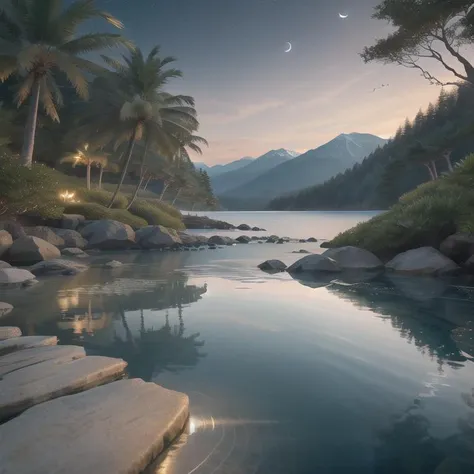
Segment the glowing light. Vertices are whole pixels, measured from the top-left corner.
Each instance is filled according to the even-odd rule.
[[[64,202],[80,202],[76,200],[75,199],[75,192],[70,192],[66,190],[66,191],[60,193],[59,196]]]
[[[198,421],[193,418],[190,418],[189,423],[189,435],[193,435],[196,431],[197,428],[196,423]]]

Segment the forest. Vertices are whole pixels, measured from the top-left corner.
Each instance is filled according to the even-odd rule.
[[[360,163],[320,185],[305,189],[293,195],[280,197],[271,202],[270,208],[274,210],[383,210],[396,203],[401,196],[425,182],[433,180],[450,170],[459,161],[474,150],[474,140],[472,136],[474,117],[474,90],[469,84],[449,90],[442,89],[437,102],[428,106],[426,110],[420,110],[413,120],[408,119],[400,126],[395,135],[384,147],[379,148]]]

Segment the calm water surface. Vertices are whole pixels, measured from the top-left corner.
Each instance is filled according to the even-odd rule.
[[[16,310],[1,322],[20,326],[25,334],[57,334],[62,344],[81,344],[89,353],[120,357],[128,361],[130,376],[140,377],[189,394],[191,402],[191,418],[187,432],[150,472],[161,474],[360,474],[461,474],[474,472],[474,344],[471,337],[474,317],[474,289],[464,282],[382,277],[356,284],[350,281],[293,280],[288,274],[267,275],[255,267],[266,258],[279,258],[290,264],[299,257],[291,252],[301,248],[320,253],[318,244],[253,244],[214,250],[187,252],[134,252],[109,256],[125,262],[123,267],[111,270],[92,267],[88,272],[72,277],[51,277],[26,290],[0,293],[0,300],[12,303]],[[318,235],[318,225],[304,235]],[[95,263],[102,255],[90,258]]]

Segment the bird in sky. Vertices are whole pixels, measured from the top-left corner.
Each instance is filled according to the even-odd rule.
[[[372,93],[376,92],[376,91],[389,86],[389,84],[382,84],[381,86],[375,87],[372,91]]]

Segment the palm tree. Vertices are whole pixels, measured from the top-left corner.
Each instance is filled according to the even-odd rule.
[[[100,181],[99,187],[100,189],[103,168],[108,165],[108,155],[99,151],[95,150],[86,143],[73,152],[68,154],[59,161],[64,164],[65,162],[72,163],[73,167],[78,165],[82,166],[86,166],[86,175],[87,189],[91,190],[91,168],[93,165],[101,168]]]
[[[102,183],[103,173],[107,171],[113,173],[117,173],[121,170],[118,164],[114,162],[110,161],[110,159],[106,157],[104,161],[97,163],[96,163],[99,168],[99,172],[98,187],[99,190],[102,189]]]
[[[182,72],[174,68],[164,69],[167,65],[175,60],[172,56],[162,59],[158,58],[159,48],[155,46],[145,59],[140,49],[132,50],[129,56],[123,56],[123,63],[103,55],[104,62],[112,69],[107,78],[99,79],[95,82],[95,100],[91,101],[92,107],[86,112],[85,119],[93,132],[101,130],[105,141],[114,142],[116,146],[127,141],[127,147],[124,157],[124,163],[120,180],[109,205],[111,207],[124,181],[132,157],[135,144],[139,141],[145,142],[142,164],[146,163],[148,149],[152,149],[164,156],[173,157],[180,145],[177,135],[184,136],[196,130],[198,126],[193,98],[188,96],[174,95],[164,92],[163,88],[170,79],[182,76]]]
[[[74,88],[77,95],[83,99],[88,99],[88,82],[83,72],[98,72],[101,68],[80,56],[85,53],[123,45],[132,45],[120,35],[108,33],[93,33],[77,36],[77,32],[87,20],[101,18],[118,28],[122,28],[122,23],[109,14],[97,8],[94,0],[76,0],[67,7],[63,7],[63,0],[2,0],[0,8],[0,79],[2,83],[14,74],[20,78],[16,99],[18,107],[29,99],[30,107],[24,132],[24,139],[21,154],[21,162],[28,167],[32,164],[39,103],[41,102],[47,115],[55,121],[59,122],[58,108],[63,104],[63,95],[56,81],[58,72],[64,75]]]

